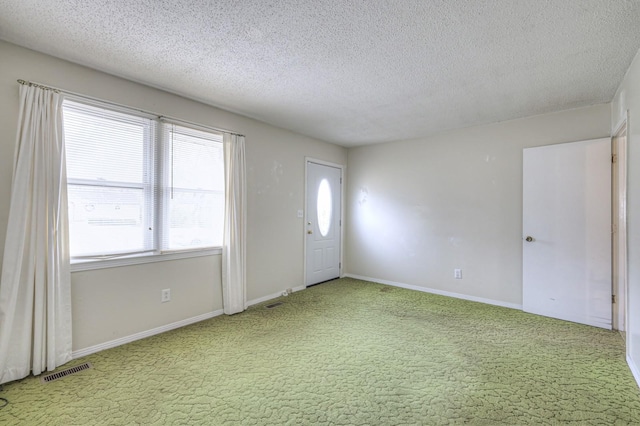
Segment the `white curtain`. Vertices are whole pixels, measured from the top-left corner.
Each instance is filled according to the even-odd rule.
[[[223,138],[224,142],[226,199],[225,208],[224,235],[222,258],[222,280],[224,313],[229,315],[244,311],[246,307],[246,193],[245,158],[245,137],[226,133]]]
[[[71,359],[71,314],[66,173],[62,120],[62,98],[60,94],[48,89],[22,84],[20,88],[20,106],[9,216],[0,284],[0,384],[25,377],[31,372],[35,375],[55,368]]]

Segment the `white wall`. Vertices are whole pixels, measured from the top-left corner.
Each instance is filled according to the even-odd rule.
[[[522,148],[610,136],[610,108],[608,104],[599,105],[494,124],[463,129],[428,138],[349,149],[347,192],[346,262],[348,274],[367,277],[488,300],[511,306],[519,306],[522,302]],[[454,280],[454,268],[462,268],[462,280]]]
[[[627,144],[628,148],[627,205],[628,282],[627,307],[628,320],[627,327],[627,349],[629,364],[638,382],[640,383],[640,50],[627,72],[625,78],[619,87],[612,104],[611,133],[613,134],[628,112]]]
[[[304,284],[303,269],[303,222],[295,215],[304,205],[304,157],[308,156],[346,165],[346,149],[306,137],[203,104],[0,41],[0,193],[0,259],[4,250],[16,130],[18,102],[18,79],[30,80],[106,100],[203,124],[232,130],[246,135],[246,148],[248,176],[248,300],[261,298]],[[203,257],[108,269],[72,273],[73,331],[73,350],[79,350],[221,309],[220,256]],[[160,291],[171,287],[172,302],[160,304]]]

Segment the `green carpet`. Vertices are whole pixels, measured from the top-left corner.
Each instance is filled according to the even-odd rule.
[[[33,377],[7,384],[0,394],[11,402],[0,411],[0,424],[41,425],[215,425],[220,424],[275,425],[366,425],[465,424],[494,425],[559,424],[640,424],[640,392],[625,362],[623,341],[618,333],[528,314],[519,311],[343,278],[277,300],[285,303],[271,310],[260,304],[239,315],[219,317],[73,361],[63,368],[90,361],[94,368],[45,385]]]

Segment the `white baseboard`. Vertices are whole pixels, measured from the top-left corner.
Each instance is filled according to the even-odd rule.
[[[77,350],[72,352],[72,359],[75,359],[115,347],[158,334],[188,325],[218,316],[224,314],[223,310],[218,310],[190,318],[138,333],[82,349]],[[279,292],[256,299],[247,302],[247,307],[282,296],[282,292]],[[293,292],[304,290],[305,286],[292,287]]]
[[[639,387],[640,387],[640,371],[635,364],[632,359],[628,354],[626,358],[627,363]]]
[[[72,352],[72,360],[101,351],[129,343],[138,340],[158,334],[178,328],[215,317],[223,314],[223,310],[217,310],[212,312],[179,321],[152,329],[131,335]]]
[[[275,293],[268,295],[255,299],[248,301],[247,302],[247,307],[254,305],[274,299],[283,296],[283,292],[286,290],[282,290],[281,292]],[[306,286],[299,286],[297,287],[293,287],[291,291],[295,292],[307,289],[306,288]]]
[[[212,312],[197,316],[131,335],[72,352],[72,358],[75,359],[108,349],[168,331],[208,319],[224,314],[223,310],[218,310]],[[403,288],[478,302],[521,310],[523,306],[514,304],[439,290],[385,280],[351,274],[345,274],[342,276]],[[278,292],[248,301],[246,306],[251,306],[277,298],[282,296],[282,292]],[[293,292],[305,290],[307,286],[300,286],[292,288]],[[640,375],[632,368],[636,379],[640,385]]]
[[[356,279],[394,286],[397,287],[408,289],[445,296],[482,303],[504,307],[513,309],[522,310],[522,305],[489,299],[457,293],[434,289],[396,282],[351,274],[345,274],[344,276]]]

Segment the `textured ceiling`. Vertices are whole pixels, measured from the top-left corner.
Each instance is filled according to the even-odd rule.
[[[640,45],[640,0],[353,0],[40,0],[0,0],[0,38],[23,46],[167,90],[311,136],[346,146],[422,137],[447,130],[610,101]]]

